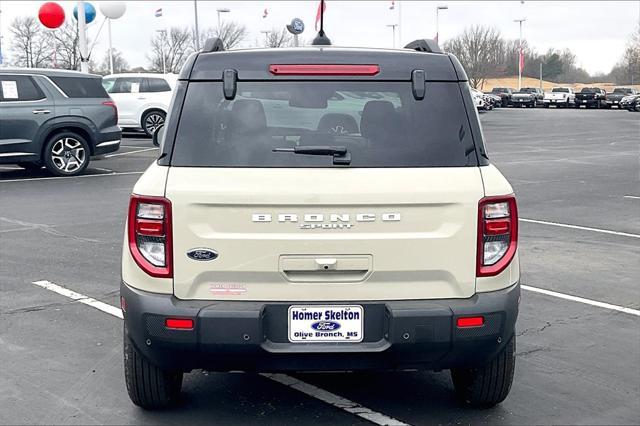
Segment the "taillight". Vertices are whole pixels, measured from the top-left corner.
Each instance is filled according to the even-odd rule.
[[[114,101],[110,100],[109,101],[105,101],[101,104],[103,105],[112,107],[114,111],[116,123],[118,122],[118,110],[116,105]]]
[[[373,64],[272,64],[268,67],[271,74],[278,75],[312,75],[335,76],[373,76],[378,74],[380,70],[379,65]]]
[[[131,195],[128,218],[128,241],[131,254],[140,268],[153,277],[172,278],[172,250],[171,203],[166,198]]]
[[[503,271],[513,259],[517,248],[518,228],[518,220],[516,200],[514,194],[509,196],[487,197],[481,199],[479,203],[478,232],[477,277],[496,275]]]

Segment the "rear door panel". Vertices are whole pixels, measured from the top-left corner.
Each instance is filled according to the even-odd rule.
[[[384,300],[470,297],[475,291],[477,203],[484,193],[478,167],[342,169],[294,169],[170,167],[165,196],[172,202],[173,215],[174,275],[174,294],[180,299],[286,300],[293,301]],[[217,260],[197,261],[189,258],[186,253],[195,248],[206,248],[218,252]]]

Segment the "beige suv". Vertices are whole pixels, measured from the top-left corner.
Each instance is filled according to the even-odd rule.
[[[153,139],[160,142],[160,155],[134,186],[123,249],[121,299],[125,322],[124,337],[126,384],[133,403],[149,409],[173,404],[179,396],[183,374],[197,368],[214,371],[302,371],[451,369],[455,390],[464,402],[487,407],[506,399],[513,379],[515,343],[514,329],[519,305],[518,218],[512,187],[488,159],[466,75],[455,56],[442,53],[433,42],[422,40],[397,50],[320,47],[223,51],[215,41],[189,59],[179,78],[165,126]]]

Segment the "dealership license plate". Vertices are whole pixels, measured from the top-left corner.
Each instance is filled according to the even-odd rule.
[[[289,306],[288,313],[288,323],[289,341],[294,342],[361,342],[363,338],[364,312],[363,307],[359,305],[334,305],[330,306],[308,305]]]

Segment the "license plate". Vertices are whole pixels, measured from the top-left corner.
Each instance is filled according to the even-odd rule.
[[[288,307],[288,333],[290,342],[361,342],[363,338],[364,310],[361,305],[333,305],[329,306],[309,305],[305,306],[298,305]]]

